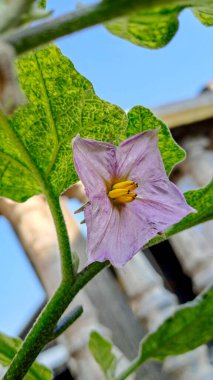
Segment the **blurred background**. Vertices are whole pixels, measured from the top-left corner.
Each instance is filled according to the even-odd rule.
[[[187,9],[181,13],[179,30],[169,45],[159,50],[150,50],[138,47],[112,35],[101,25],[55,41],[64,54],[69,57],[79,72],[91,81],[98,96],[127,110],[136,105],[142,105],[148,107],[168,124],[175,138],[188,151],[188,158],[173,173],[171,178],[185,191],[203,186],[212,179],[213,157],[212,149],[213,145],[213,95],[211,81],[213,77],[213,55],[212,50],[213,28],[203,26]],[[122,270],[108,272],[102,282],[111,283],[110,291],[117,296],[112,300],[105,285],[103,293],[113,305],[118,300],[117,318],[124,325],[120,328],[118,322],[108,323],[113,318],[108,315],[108,319],[95,309],[101,297],[95,294],[95,284],[88,291],[89,312],[95,308],[94,324],[99,322],[99,327],[106,324],[117,344],[128,357],[131,346],[143,333],[151,328],[167,315],[178,302],[182,303],[190,300],[207,285],[213,277],[213,256],[212,221],[178,235],[146,252]],[[32,258],[31,262],[26,254],[30,243],[25,241],[25,251],[21,245],[17,236],[21,234],[16,225],[18,218],[23,217],[21,210],[13,208],[19,215],[12,222],[13,228],[4,216],[0,216],[1,257],[0,272],[0,330],[9,335],[25,334],[34,317],[47,300],[46,291],[50,296],[42,277],[43,286],[39,279],[42,275]],[[193,368],[197,380],[211,380],[213,373],[209,359],[209,351],[204,349],[194,356],[187,359],[182,358],[180,365],[178,361],[166,364],[162,374],[162,379],[190,380],[192,372],[182,371],[186,361],[186,368]],[[64,348],[64,341],[60,349],[45,355],[44,362],[52,366],[61,378],[71,378],[66,364],[73,353]],[[85,248],[86,229],[77,218],[70,221],[77,247],[84,252]],[[55,16],[75,9],[75,1],[59,0],[48,0],[48,8],[54,10]],[[66,194],[66,209],[73,212],[84,199],[84,195],[78,196],[76,191]],[[144,370],[143,379],[156,379],[160,368],[151,367],[152,377]],[[126,323],[132,327],[131,333],[127,333],[125,343],[121,338]],[[72,366],[78,368],[74,372],[82,373],[80,380],[84,379],[86,372],[80,372],[76,358],[72,360]],[[51,250],[57,252],[56,243],[52,243]],[[135,279],[131,274],[137,272],[137,268],[141,268]],[[52,257],[51,265],[57,265]],[[119,316],[122,311],[124,320]],[[90,4],[91,0],[83,3]]]

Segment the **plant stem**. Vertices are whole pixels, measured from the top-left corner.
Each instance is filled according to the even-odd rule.
[[[17,54],[20,54],[44,44],[51,42],[53,40],[61,37],[92,26],[106,22],[114,18],[119,17],[132,12],[140,8],[146,9],[155,6],[166,4],[166,0],[116,0],[104,0],[95,5],[86,6],[74,12],[68,13],[51,20],[42,23],[36,26],[17,29],[14,32],[3,37],[4,41],[12,45],[15,49]]]
[[[63,313],[75,296],[91,279],[108,265],[108,262],[100,263],[96,262],[91,264],[78,274],[72,287],[69,290],[66,283],[61,285],[47,305],[35,323],[22,345],[22,346],[15,356],[8,370],[3,379],[4,380],[20,380],[24,377],[36,358],[43,347],[51,340],[53,331],[59,319]]]
[[[60,319],[57,325],[53,331],[52,338],[52,340],[58,337],[82,315],[83,311],[83,310],[82,306],[77,306],[69,313],[65,316]]]
[[[43,310],[27,336],[20,349],[15,356],[8,370],[3,379],[6,380],[21,380],[26,374],[36,358],[45,345],[52,339],[53,333],[58,321],[70,303],[78,292],[82,288],[99,272],[108,265],[108,262],[100,263],[93,263],[87,267],[75,277],[72,275],[73,271],[71,255],[69,241],[66,227],[58,199],[57,199],[51,194],[47,194],[49,204],[55,224],[57,232],[61,257],[62,273],[63,276],[61,284],[54,295]]]
[[[46,193],[47,200],[52,214],[55,225],[56,230],[58,239],[60,256],[61,260],[62,281],[72,285],[74,280],[75,276],[72,259],[70,244],[66,226],[58,198],[57,198],[51,193]]]
[[[17,379],[21,380],[25,375],[42,349],[48,342],[53,329],[66,307],[68,302],[65,298],[66,294],[64,285],[58,289],[41,314],[29,333],[22,345],[20,349],[15,356],[8,370],[3,379],[8,380],[13,380]]]
[[[138,369],[142,364],[141,358],[136,358],[129,366],[127,369],[122,372],[119,376],[114,379],[115,380],[123,380],[127,379],[129,375],[130,375]]]

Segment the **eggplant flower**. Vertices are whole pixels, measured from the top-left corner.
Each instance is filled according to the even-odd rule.
[[[109,143],[80,138],[78,134],[73,140],[73,151],[75,168],[84,186],[89,201],[84,209],[85,221],[87,226],[88,236],[87,247],[89,262],[109,260],[116,267],[122,266],[126,263],[153,237],[195,210],[187,204],[179,189],[168,179],[158,147],[158,130],[150,130],[123,141],[118,147]]]

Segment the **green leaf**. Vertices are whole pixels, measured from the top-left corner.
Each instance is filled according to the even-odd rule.
[[[212,26],[213,24],[213,6],[208,6],[210,7],[194,8],[193,12],[196,17],[206,26]]]
[[[155,49],[163,47],[168,44],[177,32],[179,23],[178,18],[182,10],[188,7],[192,10],[194,14],[205,26],[213,26],[213,0],[192,0],[189,4],[186,0],[178,1],[173,0],[167,5],[163,1],[161,5],[158,1],[154,1],[149,8],[143,5],[136,11],[108,22],[105,25],[108,30],[113,34],[137,45],[148,48]]]
[[[0,363],[4,366],[9,366],[13,358],[20,347],[22,342],[21,339],[17,338],[12,338],[4,334],[0,333]],[[42,365],[37,362],[34,362],[34,363],[24,378],[26,380],[51,380],[53,377],[51,370]]]
[[[95,331],[91,333],[89,343],[89,348],[95,359],[98,364],[99,364],[106,376],[106,379],[112,379],[115,373],[117,362],[116,356],[112,353],[112,349],[113,347],[112,343],[98,333],[98,332]]]
[[[71,151],[71,140],[78,132],[84,137],[116,143],[123,139],[127,123],[126,113],[118,107],[102,100],[96,95],[90,82],[78,73],[69,59],[62,55],[59,49],[54,45],[22,57],[18,62],[19,78],[23,89],[29,101],[27,105],[15,112],[12,118],[8,119],[1,114],[0,119],[0,139],[1,143],[0,152],[0,196],[8,197],[20,202],[25,200],[33,195],[51,191],[56,197],[78,179],[74,168]]]
[[[128,117],[127,138],[138,133],[146,131],[152,129],[160,128],[158,133],[159,139],[159,147],[164,163],[167,174],[169,174],[172,169],[178,162],[182,161],[185,157],[185,152],[174,140],[168,127],[159,119],[148,109],[141,106],[137,106],[128,111]]]
[[[112,33],[133,43],[140,46],[153,49],[160,48],[166,45],[173,37],[176,33],[178,29],[178,16],[180,12],[184,7],[179,6],[173,7],[163,8],[157,8],[146,10],[142,9],[129,15],[115,19],[107,23],[106,24],[107,29]]]
[[[12,338],[1,333],[0,334],[0,363],[5,366],[8,366],[10,363],[13,357],[19,348],[21,344],[21,340],[17,338]]]
[[[163,236],[158,236],[151,240],[146,246],[151,246],[162,241],[179,232],[209,220],[213,219],[213,180],[207,186],[198,190],[188,191],[184,195],[188,204],[197,210],[197,213],[192,213],[185,217],[178,223],[174,225],[164,232]]]
[[[139,106],[132,109],[128,114],[129,124],[125,112],[118,107],[102,100],[96,96],[91,83],[77,72],[71,62],[63,56],[58,48],[54,46],[50,46],[33,54],[29,54],[18,61],[18,68],[20,81],[29,101],[27,105],[21,108],[9,120],[1,114],[0,119],[0,137],[1,141],[0,154],[1,158],[0,163],[0,196],[8,197],[18,201],[23,201],[35,194],[44,193],[50,190],[57,196],[78,179],[73,164],[71,150],[71,140],[78,132],[83,137],[111,142],[115,144],[130,136],[146,130],[161,127],[159,134],[159,144],[166,169],[168,173],[176,163],[184,159],[184,152],[172,139],[169,129],[147,109]]]
[[[194,349],[201,345],[210,341],[213,337],[213,285],[211,288],[193,301],[186,304],[175,311],[173,315],[164,321],[157,329],[157,330],[149,334],[142,342],[139,358],[141,364],[148,359],[154,359],[163,360],[169,355],[178,355]]]

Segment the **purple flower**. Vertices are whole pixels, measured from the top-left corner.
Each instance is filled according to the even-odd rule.
[[[153,237],[195,210],[188,205],[178,188],[170,181],[166,175],[162,159],[158,147],[157,130],[150,130],[123,141],[118,147],[108,143],[87,139],[83,139],[78,135],[73,141],[73,147],[74,161],[77,172],[85,188],[86,194],[89,199],[89,203],[84,210],[88,233],[88,239],[87,246],[89,262],[109,260],[114,266],[122,266],[127,262]]]

